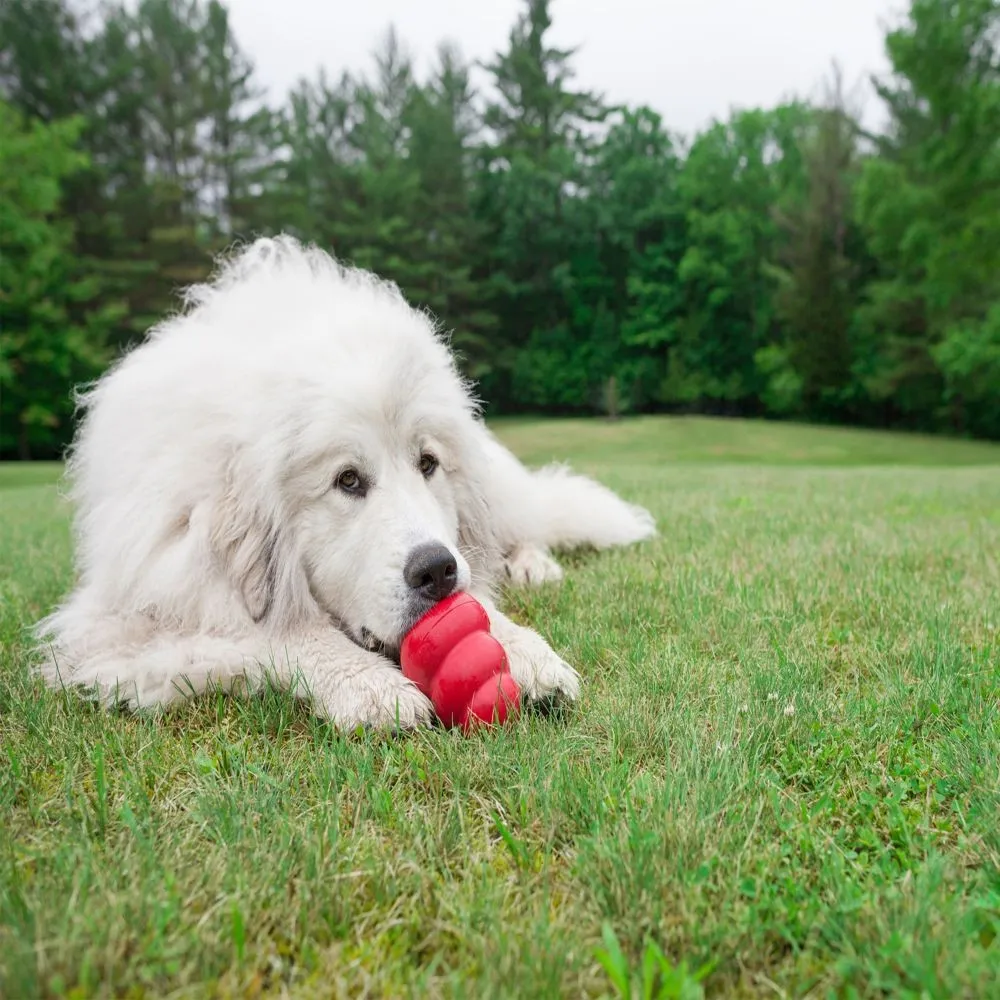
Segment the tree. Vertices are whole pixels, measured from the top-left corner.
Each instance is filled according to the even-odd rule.
[[[280,227],[306,241],[314,241],[339,253],[345,252],[335,236],[338,219],[358,193],[354,172],[361,156],[356,146],[354,135],[360,113],[355,97],[356,84],[347,73],[334,84],[321,72],[315,83],[304,79],[292,90],[280,121],[280,145],[285,154],[271,198],[271,209]]]
[[[420,302],[452,330],[452,343],[469,377],[481,378],[491,371],[491,339],[497,327],[490,291],[483,276],[486,270],[484,228],[472,212],[474,176],[473,146],[480,128],[469,71],[456,48],[446,44],[439,47],[437,63],[427,84],[414,90],[404,116],[408,133],[407,160],[417,179],[409,214],[413,228],[424,237],[421,253],[423,273],[414,291]]]
[[[677,141],[666,131],[661,117],[650,108],[623,109],[597,153],[591,195],[602,208],[602,266],[611,286],[608,298],[618,318],[618,334],[613,371],[605,385],[615,409],[627,410],[649,405],[660,400],[670,347],[675,342],[683,304],[677,270],[686,245],[685,217],[678,188],[682,160]]]
[[[574,75],[570,64],[575,50],[550,47],[545,37],[551,27],[550,0],[526,0],[525,6],[510,34],[508,49],[498,55],[486,67],[492,76],[496,95],[485,111],[485,124],[495,135],[494,156],[511,160],[519,155],[540,162],[554,149],[573,145],[585,138],[587,124],[603,122],[608,111],[599,97],[591,92],[570,90],[569,84]]]
[[[933,427],[943,406],[952,425],[997,433],[998,425],[980,421],[966,396],[971,387],[968,376],[996,327],[991,318],[1000,294],[1000,4],[997,0],[913,0],[908,16],[885,40],[894,73],[877,87],[892,117],[888,135],[878,143],[878,154],[866,161],[858,195],[859,214],[880,268],[861,314],[872,347],[868,387],[911,425]]]
[[[253,84],[253,64],[240,48],[233,34],[227,9],[216,0],[211,0],[206,8],[200,38],[205,117],[209,127],[205,143],[202,186],[202,210],[208,215],[215,242],[223,243],[237,237],[250,238],[269,228],[267,194],[273,185],[276,167],[273,148],[277,125],[274,113],[261,103],[262,91]]]
[[[819,418],[844,417],[852,383],[853,348],[852,327],[858,297],[857,260],[861,253],[859,236],[853,220],[852,194],[857,152],[857,124],[845,107],[840,74],[836,72],[825,106],[816,109],[803,140],[804,190],[792,189],[775,214],[784,238],[777,254],[775,307],[783,329],[783,342],[766,347],[758,359],[769,371],[770,379],[765,394],[772,408],[787,412],[804,412]]]
[[[503,50],[486,63],[487,85],[477,94],[458,49],[443,44],[429,73],[419,74],[402,39],[390,29],[375,53],[371,73],[303,79],[279,108],[264,103],[252,63],[235,37],[224,0],[119,0],[83,5],[74,0],[10,0],[0,5],[0,98],[7,101],[4,195],[8,221],[4,313],[4,401],[6,450],[53,453],[68,435],[70,387],[176,306],[177,288],[205,277],[215,253],[235,240],[284,230],[397,282],[410,301],[436,316],[492,411],[623,412],[656,409],[782,415],[1000,435],[1000,0],[916,0],[885,39],[893,70],[875,83],[889,114],[885,131],[867,136],[846,107],[838,84],[819,107],[799,102],[739,111],[688,139],[675,135],[652,108],[614,108],[573,81],[574,49],[551,44],[551,0],[524,0]],[[46,197],[30,195],[33,171]]]
[[[93,303],[97,284],[78,271],[71,251],[73,234],[66,219],[57,217],[63,182],[86,165],[86,157],[75,148],[84,123],[78,117],[49,123],[29,122],[6,102],[0,102],[0,316],[4,330],[0,355],[0,454],[20,457],[55,456],[70,436],[73,405],[68,386],[95,377],[108,361],[107,333],[119,313],[113,305]]]
[[[393,30],[388,31],[375,55],[375,79],[356,81],[351,92],[356,114],[349,135],[349,159],[344,165],[350,196],[344,199],[334,217],[333,233],[335,249],[358,266],[374,270],[399,284],[401,288],[414,294],[426,281],[426,266],[424,261],[425,235],[411,218],[419,190],[419,176],[407,157],[410,132],[407,118],[417,90],[411,57]]]
[[[810,113],[803,105],[791,104],[769,111],[738,112],[725,124],[717,123],[695,139],[681,173],[679,187],[684,206],[687,246],[676,271],[684,300],[670,352],[664,395],[665,402],[727,412],[754,412],[765,381],[757,363],[760,350],[775,341],[776,322],[772,283],[767,264],[774,259],[779,237],[773,209],[792,187],[802,182],[801,140]]]
[[[487,107],[483,118],[491,139],[481,150],[475,210],[483,221],[490,257],[487,265],[498,304],[499,326],[494,352],[494,374],[487,384],[490,398],[497,402],[539,405],[539,369],[573,375],[560,395],[586,399],[589,364],[580,355],[566,356],[577,337],[576,325],[598,315],[592,303],[582,303],[584,316],[566,298],[582,291],[573,271],[574,253],[585,238],[580,227],[589,223],[586,204],[587,167],[595,145],[594,127],[604,121],[608,111],[594,94],[570,89],[572,51],[553,48],[545,39],[551,23],[549,0],[528,0],[510,35],[508,47],[488,65],[496,98]]]
[[[79,18],[64,0],[9,0],[0,6],[0,91],[7,102],[27,116],[47,123],[65,119],[85,110],[92,91],[85,84],[82,68],[86,60],[86,42]],[[79,129],[86,126],[85,120],[80,120]]]
[[[73,253],[80,267],[101,280],[103,293],[114,299],[130,293],[135,282],[148,270],[128,239],[129,232],[143,216],[145,203],[143,152],[139,122],[144,97],[133,86],[134,59],[123,43],[123,14],[115,8],[106,9],[101,23],[81,16],[66,0],[11,0],[0,7],[0,94],[27,119],[50,123],[76,117],[80,124],[78,145],[87,162],[62,180],[61,211],[72,222]],[[121,342],[129,337],[127,322],[114,336]]]

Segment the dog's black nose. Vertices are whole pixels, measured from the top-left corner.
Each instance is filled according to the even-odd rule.
[[[422,596],[433,602],[440,601],[455,590],[457,583],[457,565],[454,555],[444,546],[437,543],[429,543],[417,547],[410,554],[405,565],[403,573],[407,585]]]

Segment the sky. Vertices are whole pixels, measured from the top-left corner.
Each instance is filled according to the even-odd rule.
[[[579,87],[599,91],[612,103],[647,104],[662,115],[669,130],[689,135],[738,107],[768,107],[790,97],[818,97],[835,58],[843,70],[845,86],[867,124],[876,125],[881,118],[878,103],[865,83],[870,74],[885,72],[884,25],[894,23],[906,6],[903,0],[613,0],[553,0],[551,39],[556,46],[578,48],[574,63]],[[513,0],[228,0],[231,22],[243,49],[254,60],[258,79],[276,104],[302,76],[313,78],[322,66],[334,80],[345,70],[364,73],[372,67],[371,54],[390,25],[394,25],[421,73],[431,64],[439,41],[456,42],[466,59],[487,59],[504,47],[522,2]]]

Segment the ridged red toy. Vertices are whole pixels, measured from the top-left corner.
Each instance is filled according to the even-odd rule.
[[[400,652],[401,669],[431,701],[439,718],[448,727],[459,726],[467,732],[478,723],[503,723],[518,712],[520,705],[520,691],[510,672],[506,654],[498,640],[490,634],[489,618],[484,608],[469,594],[460,591],[439,602],[416,623],[403,640]]]

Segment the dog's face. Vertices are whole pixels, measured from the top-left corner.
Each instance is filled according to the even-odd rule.
[[[205,352],[214,351],[240,394],[214,407],[227,422],[229,452],[212,515],[211,546],[254,621],[278,631],[318,611],[360,644],[394,656],[409,628],[443,596],[494,577],[498,561],[482,485],[487,475],[477,411],[448,348],[425,315],[411,308],[398,293],[364,275],[341,275],[326,258],[302,258],[279,246],[261,249],[204,308]]]
[[[351,361],[351,380],[324,377],[321,363],[311,373],[271,371],[259,399],[263,411],[255,415],[257,433],[234,456],[214,519],[213,544],[254,621],[277,628],[317,610],[360,645],[394,658],[408,629],[440,599],[492,576],[495,546],[483,494],[479,428],[461,382],[448,365],[417,341],[422,350]]]
[[[309,479],[323,479],[326,489],[314,489],[292,519],[311,593],[316,601],[357,643],[395,656],[405,633],[434,603],[450,593],[471,586],[471,571],[459,544],[462,469],[445,441],[398,416],[398,422],[374,421],[339,432],[333,446],[310,464]]]

